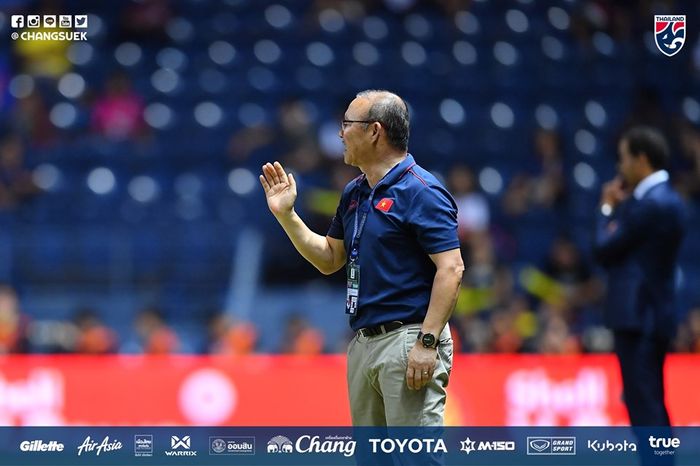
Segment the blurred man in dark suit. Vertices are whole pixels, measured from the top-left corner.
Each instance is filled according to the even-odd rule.
[[[619,142],[619,176],[603,187],[596,237],[595,253],[599,261],[609,272],[606,324],[613,330],[615,338],[615,351],[620,363],[625,401],[632,426],[670,426],[670,419],[665,405],[663,371],[665,358],[678,323],[675,305],[675,282],[678,253],[684,234],[684,206],[678,195],[671,187],[666,167],[669,157],[668,145],[660,132],[648,127],[635,127],[624,133]]]

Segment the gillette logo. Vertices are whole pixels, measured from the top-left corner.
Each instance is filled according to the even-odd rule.
[[[64,449],[64,444],[59,442],[55,441],[44,442],[43,440],[34,440],[32,441],[25,441],[21,442],[20,446],[20,450],[24,452],[62,452]]]

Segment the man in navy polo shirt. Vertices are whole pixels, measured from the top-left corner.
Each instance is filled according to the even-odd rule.
[[[360,168],[362,174],[346,186],[326,237],[313,233],[295,212],[296,182],[278,162],[265,164],[260,178],[269,207],[299,252],[322,273],[330,275],[346,265],[347,283],[346,313],[356,336],[348,347],[348,384],[352,419],[355,426],[438,426],[443,424],[446,391],[452,363],[452,341],[447,323],[453,309],[464,269],[457,236],[457,207],[452,197],[436,178],[419,166],[408,152],[409,118],[407,105],[399,96],[386,91],[361,91],[347,108],[339,135],[345,144],[344,163]]]

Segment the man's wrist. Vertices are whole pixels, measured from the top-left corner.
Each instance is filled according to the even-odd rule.
[[[289,222],[293,219],[296,214],[296,213],[293,207],[289,211],[282,213],[275,214],[275,217],[280,224],[284,225],[284,224]]]
[[[430,349],[436,349],[439,343],[439,337],[434,333],[420,331],[417,337],[417,344],[419,344],[425,348]]]

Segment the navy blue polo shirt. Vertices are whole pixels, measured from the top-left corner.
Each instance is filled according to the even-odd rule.
[[[350,327],[355,330],[396,320],[406,322],[422,322],[427,312],[436,268],[428,255],[459,248],[457,232],[457,206],[451,195],[433,175],[416,164],[410,153],[406,159],[391,169],[378,183],[358,245],[360,272],[359,302],[357,314],[350,317]],[[363,174],[346,185],[327,236],[344,240],[346,255],[350,256],[357,206],[365,206],[372,190]]]

